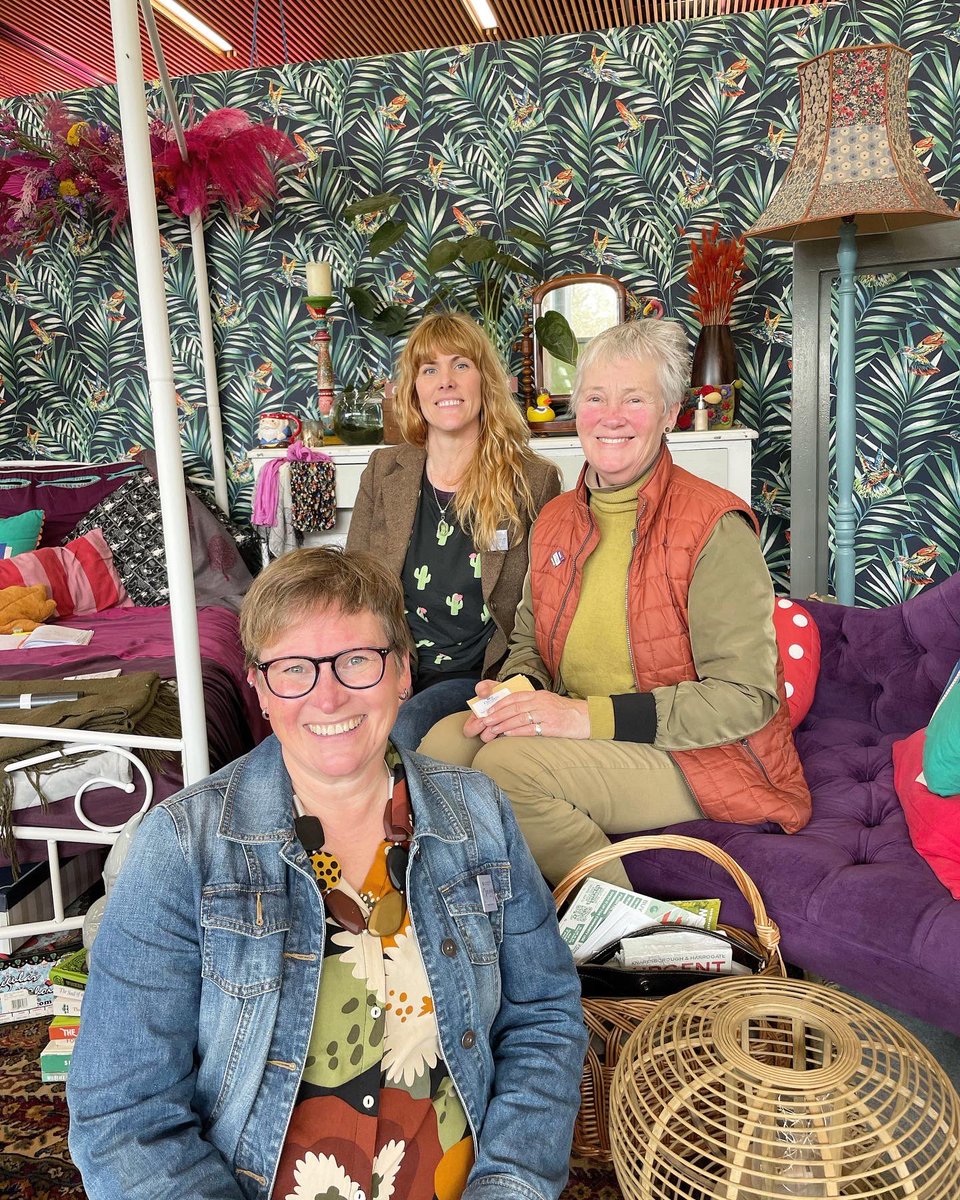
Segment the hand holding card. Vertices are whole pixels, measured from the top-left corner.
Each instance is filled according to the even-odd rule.
[[[501,681],[493,692],[485,697],[473,697],[466,702],[476,716],[480,718],[487,716],[490,710],[497,702],[513,692],[534,691],[533,685],[526,676],[517,674],[505,681]]]

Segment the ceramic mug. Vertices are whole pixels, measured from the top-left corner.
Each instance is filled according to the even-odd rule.
[[[299,437],[302,427],[300,419],[292,413],[286,412],[264,412],[259,415],[257,429],[257,445],[266,448],[284,447]]]

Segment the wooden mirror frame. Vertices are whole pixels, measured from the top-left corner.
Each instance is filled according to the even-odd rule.
[[[597,283],[608,287],[615,292],[618,302],[618,324],[624,323],[626,316],[628,291],[624,284],[614,277],[602,274],[567,274],[548,281],[538,286],[532,293],[533,314],[534,326],[537,319],[542,315],[544,298],[554,291],[573,284],[584,283]],[[534,327],[533,340],[533,382],[535,394],[543,389],[543,350],[536,336]],[[569,393],[552,393],[553,399],[564,401],[569,399]]]

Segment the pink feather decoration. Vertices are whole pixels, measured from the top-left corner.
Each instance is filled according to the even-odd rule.
[[[276,165],[298,158],[298,152],[288,137],[276,128],[253,123],[248,115],[240,110],[225,108],[210,113],[184,135],[189,157],[184,161],[174,140],[164,142],[155,129],[153,137],[153,163],[158,195],[177,216],[189,215],[197,209],[205,218],[212,206],[221,201],[233,213],[251,204],[262,206],[276,195]]]

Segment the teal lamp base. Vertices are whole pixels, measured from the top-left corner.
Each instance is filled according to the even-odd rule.
[[[835,558],[834,563],[834,589],[839,603],[846,605],[855,604],[855,579],[856,573],[855,540],[857,516],[853,500],[856,425],[855,372],[856,315],[855,310],[856,226],[851,216],[841,223],[838,254],[839,276],[839,307],[836,391],[835,452],[837,491],[834,524]]]

